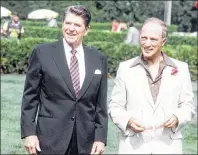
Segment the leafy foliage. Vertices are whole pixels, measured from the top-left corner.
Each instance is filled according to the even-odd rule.
[[[127,0],[123,1],[119,0],[107,1],[78,1],[74,0],[66,1],[53,1],[49,0],[43,1],[28,1],[6,1],[1,1],[1,5],[11,10],[11,11],[15,11],[19,12],[20,16],[25,19],[30,12],[40,8],[49,9],[57,11],[61,16],[64,10],[67,6],[76,4],[81,5],[85,5],[91,11],[92,15],[92,20],[96,22],[111,22],[113,18],[117,18],[124,22],[129,22],[127,21],[132,20],[135,22],[143,23],[146,18],[153,16],[157,17],[163,20],[164,18],[164,1],[133,1]],[[194,32],[198,30],[197,12],[196,10],[192,11],[192,7],[194,6],[194,1],[181,0],[183,1],[172,1],[172,12],[171,16],[172,18],[171,23],[179,26],[178,30],[186,32]],[[59,20],[62,18],[59,16]]]
[[[28,39],[21,40],[19,44],[15,41],[2,40],[1,51],[1,61],[3,62],[1,66],[1,72],[4,73],[9,73],[16,72],[21,74],[26,72],[28,64],[28,59],[30,54],[32,50],[37,44],[45,42],[53,42],[56,40],[43,39],[35,38],[26,38]],[[108,57],[108,71],[111,76],[115,76],[118,68],[119,63],[122,61],[127,60],[133,57],[140,55],[141,50],[138,47],[121,43],[116,43],[116,44],[112,42],[96,41],[97,42],[92,41],[87,43],[89,46],[93,46],[97,48],[102,52]],[[197,47],[195,46],[183,45],[166,45],[163,49],[169,56],[188,63],[190,70],[192,78],[192,80],[196,80],[197,78],[197,69],[198,65],[197,52]]]

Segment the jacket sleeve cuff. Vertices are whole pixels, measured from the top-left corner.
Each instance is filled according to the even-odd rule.
[[[127,123],[124,124],[126,124],[124,130],[123,129],[124,133],[124,136],[132,136],[136,133],[134,131],[128,128],[128,120],[129,121],[131,117],[127,120]]]
[[[178,113],[177,115],[177,112],[173,114],[176,118],[177,116],[178,121],[178,125],[175,127],[171,128],[172,132],[175,133],[179,130],[181,130],[179,129],[183,126],[184,122],[180,119],[182,117],[179,117]]]

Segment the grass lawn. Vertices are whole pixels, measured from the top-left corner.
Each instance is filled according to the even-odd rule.
[[[23,75],[1,75],[1,154],[24,154],[26,153],[25,149],[23,145],[23,140],[21,140],[20,135],[20,108],[24,82],[25,76]],[[197,154],[197,123],[189,123],[189,125],[185,126],[182,131],[184,139],[183,140],[183,147],[184,153],[189,154]],[[109,119],[108,141],[108,143],[105,152],[107,154],[115,154],[117,151],[118,144],[118,140],[116,135],[117,129],[115,125]],[[112,89],[113,84],[113,80],[109,79],[109,85],[108,98],[110,95],[110,93]]]

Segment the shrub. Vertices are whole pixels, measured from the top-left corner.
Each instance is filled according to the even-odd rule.
[[[109,22],[101,23],[95,22],[91,22],[90,25],[91,30],[111,30],[111,28],[112,24]],[[28,27],[33,27],[31,26],[35,27],[33,26],[40,27],[47,26],[47,22],[46,21],[42,21],[26,20],[21,20],[21,22],[24,26],[25,28]],[[176,32],[177,32],[177,26],[175,25],[172,25],[168,26],[168,31],[169,33]],[[139,29],[141,28],[142,24],[143,23],[135,23],[134,26]],[[58,23],[57,21],[58,24],[59,29],[62,25],[63,24],[59,21]]]
[[[22,73],[26,73],[28,63],[28,59],[31,52],[34,47],[38,44],[45,42],[54,42],[55,40],[44,39],[36,38],[26,38],[28,39],[21,40],[19,45],[16,41],[1,40],[1,72],[4,73],[9,73],[16,72],[22,74]],[[122,43],[115,44],[111,42],[89,42],[88,44],[89,46],[93,46],[97,48],[103,52],[108,58],[108,63],[109,65],[108,70],[110,75],[115,76],[117,71],[118,66],[121,61],[127,60],[133,57],[140,55],[141,50],[135,46],[129,45]],[[167,45],[163,47],[163,51],[164,51],[170,56],[179,60],[187,62],[189,66],[192,78],[192,80],[196,80],[197,78],[197,68],[198,64],[197,55],[197,47],[195,46],[183,45]]]
[[[1,72],[4,73],[11,73],[16,72],[20,74],[25,73],[26,73],[27,68],[28,64],[28,61],[32,48],[38,44],[45,42],[51,42],[56,40],[52,40],[40,38],[26,38],[28,39],[24,39],[18,43],[17,41],[13,40],[9,40],[5,39],[1,40],[1,62],[4,62],[2,63],[1,64]]]
[[[124,41],[126,37],[126,32],[116,33],[108,31],[90,30],[90,31],[87,36],[86,35],[84,39],[85,43],[86,43],[94,41],[112,42],[115,43],[115,44],[124,42]],[[25,38],[33,37],[38,38],[45,38],[54,39],[58,39],[63,37],[61,30],[61,29],[52,28],[44,27],[27,27],[25,31]],[[167,40],[167,44],[176,45],[180,45],[184,44],[196,46],[197,44],[197,37],[184,36],[180,37],[176,36],[172,36],[170,35]]]

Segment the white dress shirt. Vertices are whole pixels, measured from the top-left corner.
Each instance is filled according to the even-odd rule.
[[[83,48],[82,43],[75,49],[77,51],[76,55],[78,62],[79,66],[80,82],[80,88],[81,88],[85,78],[85,63],[84,56],[84,52]],[[72,49],[67,43],[63,37],[63,41],[64,49],[65,53],[68,66],[70,69],[70,63],[72,55],[71,50],[72,52]]]

